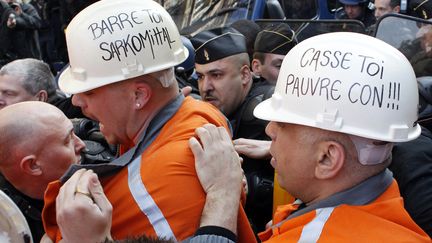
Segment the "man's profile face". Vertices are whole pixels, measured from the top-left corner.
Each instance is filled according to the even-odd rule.
[[[39,141],[42,147],[39,151],[38,160],[44,172],[44,178],[47,182],[59,179],[70,166],[70,165],[80,163],[81,159],[81,153],[85,146],[82,140],[75,135],[73,131],[73,126],[70,120],[59,111],[56,115],[47,120],[39,121],[42,123],[38,132],[40,134]]]
[[[261,74],[260,76],[267,80],[269,82],[275,85],[279,74],[281,65],[284,57],[286,56],[284,55],[267,53],[265,54],[264,55],[264,62],[261,66]]]
[[[390,0],[375,0],[374,6],[375,4],[375,10],[374,14],[377,19],[384,15],[385,14],[396,12],[400,12],[390,6]]]
[[[304,200],[301,193],[303,192],[309,183],[314,177],[314,159],[317,149],[315,144],[309,141],[312,140],[307,136],[312,128],[293,124],[271,121],[266,128],[266,133],[272,139],[270,150],[272,157],[271,163],[278,175],[278,181],[283,188],[295,197],[299,197]]]
[[[37,97],[36,97],[25,90],[22,84],[21,78],[8,75],[0,76],[0,109],[5,107],[19,102],[37,100]]]
[[[130,115],[128,107],[135,105],[134,98],[134,92],[129,90],[128,89],[130,81],[123,81],[103,86],[83,93],[75,94],[72,98],[72,102],[75,106],[79,106],[87,117],[99,122],[100,130],[106,139],[110,144],[124,144],[130,141],[127,132],[127,123]]]
[[[236,59],[231,56],[206,64],[196,64],[196,72],[198,76],[198,88],[203,101],[208,102],[215,106],[227,116],[230,116],[240,105],[243,101],[246,87],[245,81],[242,77],[240,64],[234,62]]]
[[[358,5],[344,5],[344,9],[349,19],[355,19],[360,17],[363,11],[362,6]]]

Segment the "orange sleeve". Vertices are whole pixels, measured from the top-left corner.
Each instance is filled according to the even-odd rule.
[[[44,195],[44,207],[42,213],[42,217],[44,229],[49,238],[55,242],[57,242],[61,239],[61,235],[56,220],[56,198],[59,192],[61,186],[61,182],[59,180],[49,183]]]

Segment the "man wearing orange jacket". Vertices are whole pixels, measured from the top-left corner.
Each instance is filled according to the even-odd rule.
[[[266,243],[293,242],[432,242],[429,237],[411,218],[404,208],[398,185],[387,168],[390,163],[393,143],[413,140],[420,135],[421,129],[417,122],[418,88],[414,72],[408,60],[395,48],[377,39],[357,33],[332,33],[309,38],[293,48],[284,59],[273,96],[255,107],[254,116],[271,121],[265,130],[272,140],[270,150],[273,165],[276,169],[281,187],[298,199],[292,204],[279,207],[269,228],[260,234],[261,240]],[[226,187],[226,197],[234,196]],[[222,161],[213,161],[217,165],[223,166]]]
[[[284,59],[274,94],[271,99],[258,105],[254,112],[257,117],[271,121],[265,130],[272,140],[270,151],[273,157],[272,164],[278,173],[278,179],[282,187],[297,199],[293,204],[279,207],[273,218],[272,225],[259,236],[263,242],[430,242],[430,238],[413,221],[403,207],[403,200],[400,195],[397,183],[386,168],[391,162],[392,143],[412,140],[419,136],[421,129],[415,122],[417,118],[418,90],[415,75],[409,62],[400,52],[382,41],[365,35],[352,33],[332,33],[313,37],[302,42],[293,48]]]
[[[187,50],[182,44],[179,33],[173,21],[165,9],[155,2],[147,0],[114,0],[96,2],[78,14],[69,25],[66,32],[70,65],[60,77],[59,86],[64,92],[74,94],[72,101],[74,105],[79,106],[87,116],[100,122],[100,129],[110,144],[121,144],[122,155],[110,164],[102,165],[74,166],[60,180],[65,181],[73,172],[82,167],[94,170],[101,178],[103,189],[113,206],[111,234],[115,240],[144,234],[180,241],[193,235],[198,227],[205,200],[205,194],[196,175],[193,155],[188,146],[188,139],[193,136],[196,128],[208,123],[227,128],[226,118],[216,109],[202,102],[181,95],[174,77],[173,67],[183,61],[187,56]],[[49,185],[45,195],[45,206],[43,212],[44,227],[50,239],[58,241],[62,238],[55,216],[55,199],[62,182],[58,181]],[[238,217],[238,242],[256,242],[255,238],[242,208],[240,206]],[[76,196],[85,196],[80,188],[76,188]]]

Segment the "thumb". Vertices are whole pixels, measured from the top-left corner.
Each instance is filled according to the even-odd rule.
[[[188,86],[185,86],[185,87],[181,89],[181,91],[185,97],[190,95],[192,91],[192,87]]]

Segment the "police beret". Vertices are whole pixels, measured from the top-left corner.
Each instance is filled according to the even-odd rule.
[[[421,18],[427,20],[432,18],[432,1],[428,0],[413,0],[409,2],[409,14],[415,17]]]
[[[254,50],[256,52],[278,54],[283,55],[287,54],[289,50],[297,44],[297,40],[296,40],[294,31],[285,23],[281,23],[269,26],[260,32],[259,32],[255,41]]]
[[[241,19],[234,22],[229,26],[232,27],[238,31],[245,36],[246,45],[248,53],[251,57],[253,56],[254,48],[254,43],[256,39],[257,34],[262,30],[260,26],[252,20],[245,19]]]
[[[221,27],[200,32],[191,38],[191,42],[195,49],[195,63],[200,64],[204,64],[209,63],[233,55],[241,53],[247,53],[245,38],[240,32],[231,27]]]

